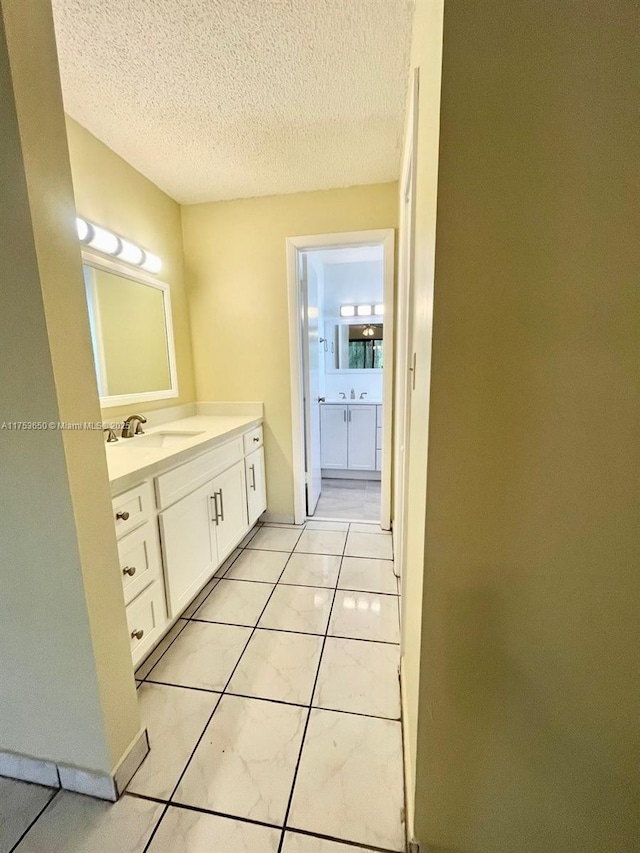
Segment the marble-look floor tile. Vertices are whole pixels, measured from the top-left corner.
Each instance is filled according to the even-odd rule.
[[[336,596],[329,626],[329,635],[357,639],[363,639],[393,643],[399,643],[399,626],[397,596],[338,590]]]
[[[259,627],[316,634],[325,634],[333,597],[333,591],[328,589],[313,587],[282,586],[278,585],[275,590],[259,622]]]
[[[207,814],[172,806],[166,812],[149,848],[149,853],[277,853],[280,837],[280,830],[274,829],[211,814]]]
[[[142,853],[164,809],[162,804],[140,799],[126,795],[114,804],[62,790],[56,797],[16,849],[16,853],[117,853]]]
[[[358,522],[350,524],[350,532],[359,533],[370,533],[380,535],[385,535],[390,536],[392,531],[384,530],[382,529],[379,524],[371,523],[356,523]]]
[[[249,580],[259,582],[275,583],[279,578],[289,558],[289,554],[281,552],[257,551],[245,550],[226,573],[225,579]]]
[[[233,815],[281,825],[284,819],[307,714],[306,709],[284,704],[225,695],[220,702],[179,786],[174,798],[176,802]]]
[[[273,528],[262,527],[247,545],[247,548],[253,550],[257,549],[260,550],[290,552],[293,550],[302,532],[298,529],[278,528]]]
[[[285,584],[330,587],[335,587],[342,557],[335,555],[298,553],[293,552],[280,579],[280,583]]]
[[[286,831],[285,835],[282,853],[371,853],[371,850],[366,848],[349,844],[345,844],[290,831]]]
[[[251,628],[191,621],[148,676],[148,680],[158,682],[214,690],[222,690],[240,656],[251,633]]]
[[[319,636],[258,629],[253,635],[234,673],[227,692],[301,704],[309,704],[324,638]]]
[[[393,572],[393,561],[367,558],[344,557],[342,563],[339,580],[337,588],[353,590],[391,594],[397,594],[396,576]]]
[[[294,551],[315,554],[342,555],[347,534],[341,531],[316,531],[313,530],[302,533]]]
[[[205,585],[201,591],[193,600],[182,613],[182,618],[187,619],[191,618],[196,611],[206,599],[221,579],[218,575],[214,575],[214,577]]]
[[[244,549],[261,528],[261,525],[257,525],[252,528],[240,542],[238,545],[238,549]]]
[[[187,625],[187,621],[180,617],[174,624],[156,647],[140,666],[136,672],[135,675],[138,680],[144,680],[169,647]]]
[[[315,709],[311,713],[300,762],[288,823],[291,828],[302,829],[340,839],[387,848],[396,851],[404,851],[402,743],[401,723],[393,721]]]
[[[325,645],[313,702],[314,706],[323,708],[395,719],[400,719],[400,698],[398,669],[400,656],[399,646],[382,643],[374,643],[361,640],[351,640],[328,637]]]
[[[195,613],[193,618],[199,620],[249,626],[254,627],[274,587],[272,584],[222,579],[212,593]]]
[[[332,531],[347,532],[349,528],[348,522],[332,521],[319,521],[309,520],[306,524],[306,531]]]
[[[129,784],[128,791],[162,799],[169,798],[220,697],[215,694],[179,687],[161,685],[145,682],[138,693],[141,719],[149,734],[150,751]]]
[[[39,814],[55,793],[52,789],[16,780],[5,778],[0,778],[0,853],[8,853]]]
[[[353,532],[350,531],[348,535],[345,552],[345,556],[362,557],[393,560],[392,537],[384,536],[376,534]]]

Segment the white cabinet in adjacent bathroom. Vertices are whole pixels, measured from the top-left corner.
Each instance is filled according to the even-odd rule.
[[[377,471],[376,443],[377,435],[377,405],[354,405],[329,403],[321,405],[321,469],[334,470]]]
[[[253,525],[265,510],[267,505],[266,492],[266,484],[264,454],[264,449],[261,447],[248,455],[245,459],[245,471],[247,490],[248,522],[249,526]]]

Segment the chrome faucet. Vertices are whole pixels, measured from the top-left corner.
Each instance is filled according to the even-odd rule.
[[[354,388],[352,388],[350,392],[350,399],[354,400],[356,397]]]
[[[146,423],[148,421],[144,416],[135,414],[128,417],[124,422],[122,429],[122,438],[130,438],[144,433],[140,424]]]
[[[361,392],[359,400],[360,399],[364,399],[365,396],[367,396],[367,392]]]

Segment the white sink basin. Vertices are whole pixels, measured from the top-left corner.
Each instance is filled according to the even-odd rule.
[[[117,447],[138,448],[163,448],[173,446],[185,442],[194,437],[202,434],[202,431],[190,432],[184,431],[180,432],[176,431],[160,431],[158,432],[134,437],[130,439],[123,439],[119,441]]]

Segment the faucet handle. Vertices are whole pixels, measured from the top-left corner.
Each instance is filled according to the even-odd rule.
[[[367,392],[361,392],[360,397],[360,399],[364,399],[365,396],[367,396]]]
[[[342,399],[347,399],[346,393],[344,392],[339,392]]]
[[[117,442],[118,440],[114,429],[110,427],[106,428],[102,431],[107,433],[106,443],[110,443]]]

